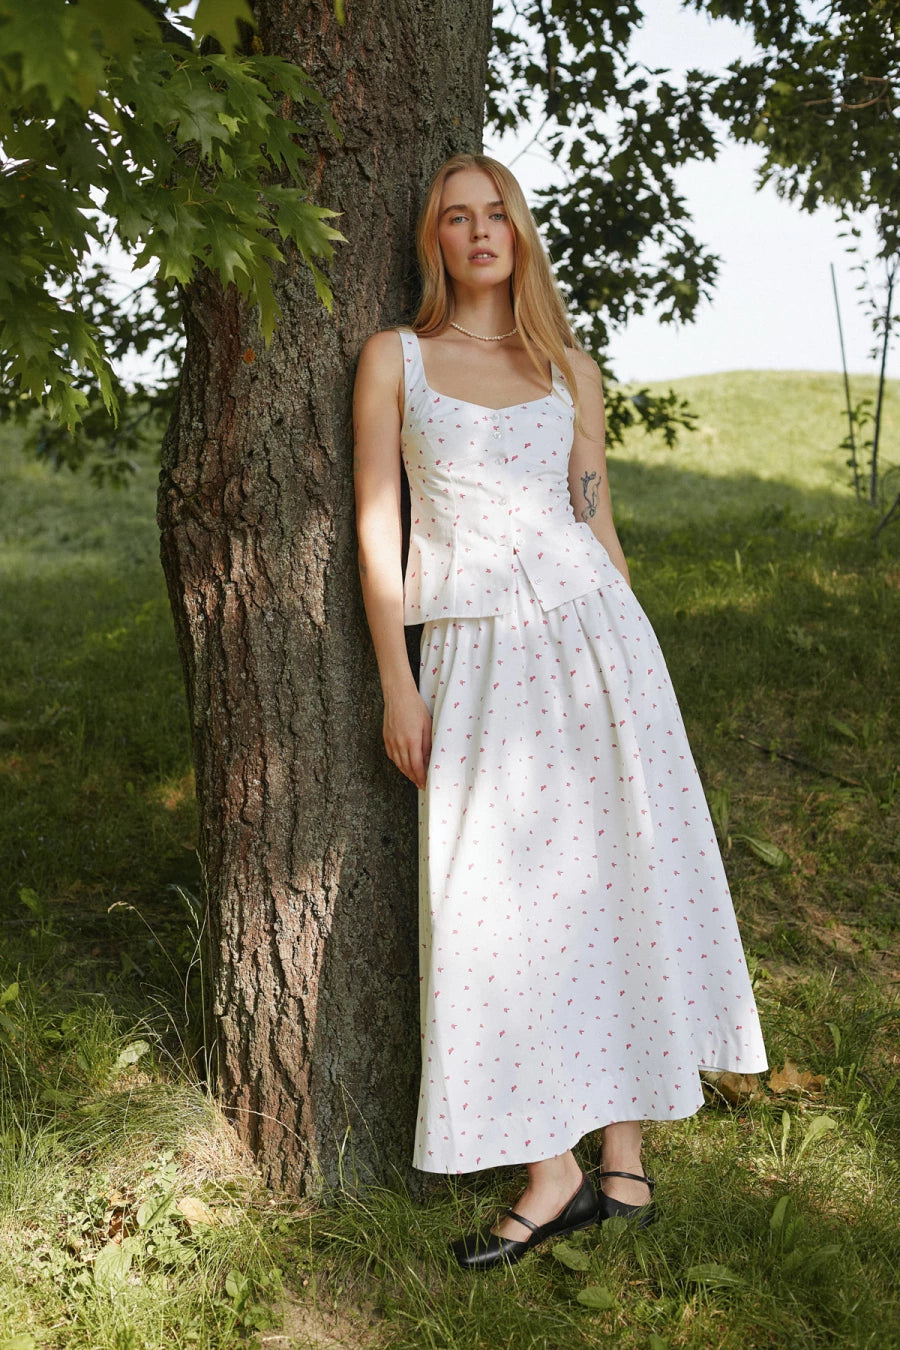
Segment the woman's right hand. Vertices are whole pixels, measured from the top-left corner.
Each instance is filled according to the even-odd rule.
[[[413,684],[411,691],[402,695],[385,697],[384,730],[384,740],[387,753],[391,760],[420,790],[424,790],[431,749],[432,729],[432,718],[424,701]]]

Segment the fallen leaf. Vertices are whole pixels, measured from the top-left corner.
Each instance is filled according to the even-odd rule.
[[[768,1087],[776,1096],[791,1093],[799,1093],[814,1096],[822,1096],[826,1080],[825,1075],[818,1075],[802,1069],[790,1060],[786,1060],[782,1069],[771,1071],[768,1080]]]
[[[732,1105],[741,1105],[758,1099],[763,1095],[757,1075],[743,1075],[728,1071],[704,1071],[701,1076],[704,1081]]]
[[[177,1200],[176,1208],[186,1220],[190,1227],[201,1225],[215,1225],[220,1222],[215,1214],[200,1198],[187,1196]]]

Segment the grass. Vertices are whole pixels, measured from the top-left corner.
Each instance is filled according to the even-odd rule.
[[[848,501],[847,485],[851,480],[845,453],[836,449],[848,432],[841,378],[828,373],[751,371],[685,378],[670,384],[689,401],[698,418],[695,429],[672,452],[665,449],[661,437],[631,431],[622,452],[614,456],[619,514],[658,524],[691,525],[733,512],[742,517],[748,508],[789,510],[806,518],[831,516]],[[900,381],[887,384],[880,457],[884,465],[900,465]],[[875,377],[853,376],[853,400],[876,397]],[[664,386],[650,386],[655,391],[664,392]]]
[[[0,1344],[15,1350],[44,1346],[108,1347],[120,1350],[167,1344],[225,1346],[272,1320],[271,1306],[281,1287],[279,1269],[263,1219],[268,1207],[249,1163],[214,1103],[194,1084],[179,1080],[153,1060],[150,1041],[122,1035],[125,1025],[102,999],[81,999],[63,1013],[53,993],[33,979],[23,988],[7,987],[0,1032],[5,1064],[0,1099]]]
[[[834,376],[746,374],[680,381],[700,414],[700,432],[672,453],[637,433],[610,461],[613,492],[636,588],[665,648],[722,843],[777,1078],[709,1085],[707,1109],[685,1122],[647,1128],[647,1169],[657,1176],[661,1222],[641,1234],[618,1222],[543,1248],[520,1267],[475,1280],[448,1266],[445,1241],[514,1198],[518,1179],[508,1171],[429,1181],[415,1203],[402,1182],[361,1193],[349,1182],[315,1208],[268,1195],[202,1083],[202,1028],[197,1011],[198,880],[186,720],[153,523],[153,466],[124,494],[53,474],[0,444],[3,503],[0,724],[0,1000],[0,1350],[144,1350],[235,1345],[389,1347],[393,1350],[526,1350],[724,1348],[900,1347],[900,1238],[892,1207],[900,1177],[898,788],[900,735],[895,646],[900,611],[900,526],[871,541],[872,516],[851,501],[840,451],[840,381]],[[600,1165],[596,1138],[580,1147],[586,1168]],[[886,428],[896,427],[899,389],[891,387]]]

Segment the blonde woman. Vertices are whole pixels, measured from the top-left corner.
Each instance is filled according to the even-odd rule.
[[[674,695],[653,631],[630,589],[627,565],[613,524],[604,453],[604,410],[600,373],[575,341],[532,218],[514,176],[488,157],[459,155],[442,165],[428,190],[417,233],[423,300],[411,328],[378,333],[367,342],[360,361],[355,398],[357,503],[362,587],[384,695],[384,741],[389,757],[420,789],[420,955],[422,1076],[413,1165],[427,1171],[456,1174],[510,1163],[527,1166],[527,1187],[491,1229],[458,1238],[450,1245],[459,1265],[472,1270],[516,1262],[545,1239],[619,1214],[650,1222],[653,1183],[642,1170],[640,1121],[685,1118],[701,1106],[700,1067],[756,1073],[765,1067],[764,1049],[726,879]],[[603,1130],[598,1191],[571,1151],[585,1134]],[[409,478],[413,521],[405,577],[401,574],[400,463]],[[423,622],[419,687],[409,669],[403,629]]]

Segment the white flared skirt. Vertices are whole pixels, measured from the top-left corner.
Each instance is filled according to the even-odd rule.
[[[585,1133],[614,1121],[685,1118],[702,1104],[699,1068],[755,1073],[767,1067],[762,1036],[723,865],[671,683],[652,627],[612,563],[604,587],[544,613],[521,567],[514,610],[506,616],[429,622],[423,632],[420,689],[433,715],[433,747],[426,788],[420,795],[420,966],[422,1077],[413,1162],[421,1170],[454,1173],[548,1158],[572,1147]]]

